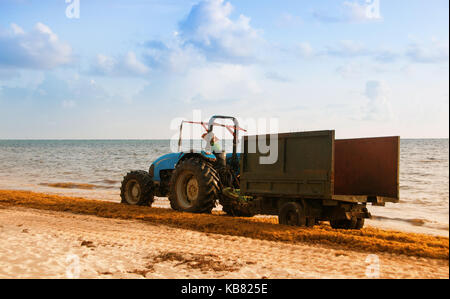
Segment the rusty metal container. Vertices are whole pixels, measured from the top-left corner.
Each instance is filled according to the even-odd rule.
[[[271,153],[261,153],[256,146],[261,140],[269,144],[270,135],[244,136],[241,162],[241,191],[244,195],[279,198],[318,199],[351,202],[371,202],[382,206],[386,202],[397,202],[399,198],[399,137],[389,137],[335,140],[335,131],[323,131],[288,133],[276,135],[277,143],[276,147],[278,154],[275,163],[269,164],[261,164],[261,158],[267,158]]]

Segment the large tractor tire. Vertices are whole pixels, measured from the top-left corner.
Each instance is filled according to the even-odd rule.
[[[216,172],[211,164],[200,158],[188,158],[180,163],[176,168],[171,178],[170,185],[169,199],[171,207],[175,210],[196,213],[210,213],[215,206],[219,191],[219,180]]]
[[[124,178],[122,182],[121,189],[121,203],[125,204],[134,205],[147,206],[151,206],[154,200],[153,183],[152,179],[148,172],[140,170],[129,172]]]

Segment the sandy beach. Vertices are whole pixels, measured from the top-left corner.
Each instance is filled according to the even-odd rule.
[[[29,196],[38,194],[33,193],[2,191],[0,198],[0,278],[64,278],[69,277],[92,278],[371,278],[449,278],[448,249],[448,238],[425,236],[415,242],[424,247],[443,247],[444,256],[431,252],[426,255],[436,255],[437,259],[417,256],[426,249],[396,254],[375,246],[374,252],[362,246],[355,236],[355,250],[345,249],[345,238],[322,244],[311,240],[290,242],[274,241],[235,235],[203,232],[198,229],[185,229],[170,225],[164,225],[141,220],[109,218],[95,216],[99,208],[91,216],[57,211],[59,197],[40,195],[48,200],[35,208],[26,207],[19,202],[22,197],[28,196],[30,202],[37,202]],[[383,233],[369,229],[362,234],[375,244]],[[194,215],[194,219],[205,216],[207,220],[217,218],[221,221],[245,221],[238,218],[202,215]],[[262,225],[279,229],[279,225],[255,222],[255,231]],[[409,236],[403,232],[400,239],[421,238],[418,234]],[[147,216],[163,209],[146,208]],[[347,232],[335,232],[336,236],[346,236]],[[312,235],[325,227],[306,232]],[[67,203],[64,210],[71,211],[71,203]],[[163,223],[165,217],[171,214],[160,214],[160,218]],[[73,199],[75,203],[81,205],[86,202]],[[392,233],[392,242],[396,241],[396,235]],[[124,205],[111,204],[119,208]],[[125,211],[132,207],[124,206]]]
[[[368,253],[338,250],[314,245],[290,244],[239,237],[204,233],[158,225],[153,225],[131,220],[106,219],[94,216],[76,215],[70,213],[36,210],[25,208],[10,207],[0,209],[0,229],[2,242],[0,244],[0,278],[64,278],[71,275],[77,275],[74,265],[79,264],[79,278],[294,278],[366,278]],[[448,278],[448,261],[388,254],[377,254],[380,262],[380,278]]]

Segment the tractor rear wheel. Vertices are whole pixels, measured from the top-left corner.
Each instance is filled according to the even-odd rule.
[[[174,210],[196,213],[210,213],[215,205],[219,190],[219,183],[217,174],[212,165],[201,158],[188,158],[180,163],[176,168],[171,178],[170,186],[169,199],[171,206]]]
[[[152,179],[148,172],[140,170],[129,172],[124,178],[122,182],[121,189],[121,203],[132,205],[138,205],[142,206],[146,205],[151,206],[154,200],[153,183]]]

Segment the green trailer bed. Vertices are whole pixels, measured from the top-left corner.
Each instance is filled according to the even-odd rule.
[[[268,157],[271,153],[262,153],[256,150],[258,142],[264,142],[268,145],[270,136],[266,135],[256,136],[244,136],[243,141],[243,152],[241,160],[241,194],[256,197],[307,199],[322,199],[324,204],[334,204],[329,201],[336,201],[356,203],[365,203],[369,202],[375,205],[382,205],[386,202],[399,202],[399,137],[388,137],[335,140],[335,131],[323,131],[288,133],[271,136],[277,140],[275,148],[278,152],[276,162],[272,164],[261,164],[261,157]]]

